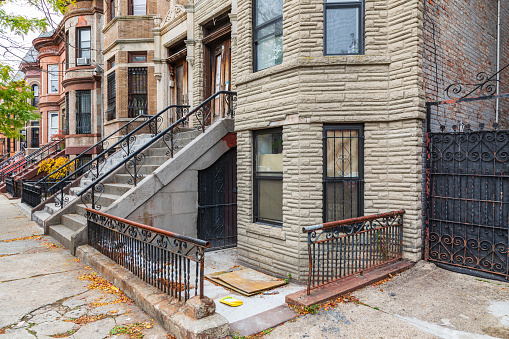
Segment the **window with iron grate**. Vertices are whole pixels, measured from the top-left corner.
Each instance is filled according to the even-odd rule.
[[[114,71],[107,75],[107,97],[108,105],[106,113],[106,118],[108,121],[116,118],[116,82],[115,71]]]
[[[132,118],[141,115],[147,114],[147,96],[148,92],[147,83],[147,67],[129,67],[128,70],[128,117]]]
[[[325,126],[323,134],[323,151],[324,163],[323,168],[324,194],[324,222],[337,221],[361,216],[363,215],[364,193],[363,148],[364,138],[362,125],[343,125],[341,126]]]
[[[91,90],[77,90],[76,93],[76,134],[91,134]]]

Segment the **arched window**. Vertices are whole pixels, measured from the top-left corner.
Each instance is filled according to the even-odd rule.
[[[37,84],[33,84],[35,85],[32,85],[32,91],[34,95],[34,98],[32,100],[32,105],[36,108],[39,102],[39,86]]]

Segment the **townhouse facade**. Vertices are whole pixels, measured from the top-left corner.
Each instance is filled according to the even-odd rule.
[[[48,143],[53,136],[66,134],[66,155],[73,156],[79,154],[99,141],[103,135],[102,86],[103,61],[102,54],[102,35],[99,28],[102,27],[103,13],[102,1],[77,1],[66,14],[56,29],[48,33],[43,34],[32,42],[38,53],[41,75],[40,99],[38,106],[41,113],[40,136],[42,145]]]

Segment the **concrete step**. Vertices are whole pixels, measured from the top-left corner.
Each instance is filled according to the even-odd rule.
[[[104,184],[104,192],[107,194],[116,195],[121,196],[128,191],[133,187],[132,185],[122,184]]]
[[[82,216],[85,216],[86,214],[86,206],[83,204],[77,204],[75,205],[76,209],[76,213],[74,213]],[[91,205],[88,206],[91,208]]]
[[[87,220],[84,216],[77,214],[67,214],[62,217],[62,224],[73,231],[77,231],[78,230],[87,224]]]
[[[38,224],[42,226],[44,223],[44,221],[50,217],[51,217],[51,214],[45,211],[37,211],[32,214],[32,216],[33,220]]]
[[[71,239],[72,235],[74,232],[70,229],[63,225],[54,225],[49,227],[49,235],[59,242],[65,247],[70,250],[71,244]]]
[[[155,165],[159,166],[161,165],[169,159],[169,157],[167,156],[147,156],[145,159],[145,164],[150,165]]]
[[[119,195],[115,195],[104,193],[98,198],[97,204],[101,205],[103,208],[108,206],[115,202],[120,197]],[[97,200],[97,195],[96,198]]]
[[[61,206],[57,207],[55,203],[46,203],[44,206],[44,211],[52,215],[53,214],[61,209]]]

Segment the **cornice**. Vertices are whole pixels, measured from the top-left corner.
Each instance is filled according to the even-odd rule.
[[[104,55],[118,45],[125,44],[147,43],[153,43],[155,39],[151,38],[141,38],[139,39],[118,39],[116,40],[108,46],[104,48],[102,53]]]

